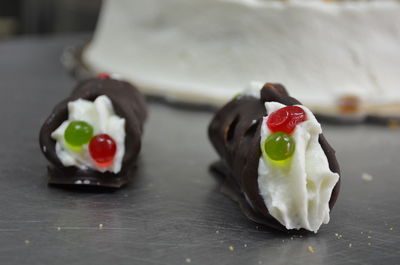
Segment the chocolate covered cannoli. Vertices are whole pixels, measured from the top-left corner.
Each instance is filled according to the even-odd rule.
[[[43,125],[40,132],[40,146],[43,153],[51,164],[48,168],[49,176],[49,184],[62,185],[72,185],[91,186],[111,188],[118,188],[128,183],[133,171],[141,146],[141,140],[143,129],[143,125],[147,115],[145,100],[138,90],[128,82],[112,79],[105,73],[96,78],[90,79],[81,83],[75,88],[70,96],[57,105]]]
[[[281,230],[305,230],[317,232],[322,224],[328,223],[330,218],[330,212],[337,198],[340,184],[340,170],[334,151],[322,134],[321,127],[311,111],[295,99],[289,96],[283,85],[266,83],[261,90],[259,97],[245,94],[236,97],[217,112],[209,126],[209,137],[213,145],[222,159],[211,167],[213,171],[220,173],[224,177],[223,192],[239,203],[242,211],[250,220]]]

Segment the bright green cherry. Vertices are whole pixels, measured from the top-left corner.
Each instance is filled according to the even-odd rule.
[[[293,139],[290,135],[283,132],[277,132],[268,136],[266,140],[262,143],[262,150],[263,154],[268,156],[271,160],[278,161],[283,161],[289,158],[293,155],[295,148],[295,143]]]
[[[72,121],[68,126],[65,131],[64,136],[66,143],[74,149],[79,148],[83,145],[88,143],[93,136],[93,127],[86,122],[84,121]]]

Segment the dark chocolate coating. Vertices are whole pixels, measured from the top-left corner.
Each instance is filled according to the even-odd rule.
[[[260,144],[261,138],[261,125],[263,117],[267,115],[264,103],[273,101],[288,105],[302,104],[290,96],[282,85],[266,83],[260,92],[260,98],[246,95],[240,96],[234,99],[228,103],[217,112],[210,124],[208,130],[210,140],[221,158],[219,162],[213,164],[211,169],[224,176],[224,182],[221,191],[239,203],[244,214],[250,219],[258,223],[263,224],[281,230],[286,230],[286,228],[270,215],[258,188],[258,165],[261,154]],[[319,142],[327,157],[331,171],[340,174],[340,169],[336,158],[334,149],[330,146],[322,134],[319,137]],[[333,190],[329,205],[332,208],[337,198],[340,185],[340,178]]]
[[[87,185],[110,187],[120,187],[128,182],[131,169],[135,167],[136,162],[141,146],[141,139],[144,122],[147,116],[147,110],[144,98],[137,89],[127,82],[108,78],[103,79],[99,78],[94,78],[82,82],[74,89],[70,96],[55,106],[51,114],[41,128],[39,139],[41,149],[43,153],[52,165],[49,169],[50,178],[49,183],[62,185],[77,184],[86,180]],[[86,170],[82,170],[74,166],[67,167],[63,166],[56,153],[55,149],[56,141],[51,138],[51,133],[59,127],[64,121],[68,119],[68,110],[67,106],[69,102],[79,99],[79,98],[94,101],[97,97],[102,95],[106,95],[111,100],[115,113],[119,116],[125,119],[125,153],[123,158],[121,171],[117,174],[108,172],[104,173],[90,169]]]

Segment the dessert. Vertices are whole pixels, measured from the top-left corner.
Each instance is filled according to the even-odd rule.
[[[295,99],[289,96],[283,85],[266,83],[261,90],[259,97],[252,95],[243,94],[237,96],[218,111],[209,126],[209,137],[221,160],[213,165],[212,169],[224,176],[222,191],[230,197],[239,203],[244,214],[253,221],[281,230],[305,230],[317,232],[322,224],[328,223],[330,218],[329,214],[337,198],[340,184],[340,169],[333,149],[328,143],[322,133],[321,127],[311,111]]]
[[[400,0],[289,0],[148,0],[106,0],[103,4],[96,30],[92,40],[83,51],[83,61],[93,72],[106,71],[119,74],[135,83],[143,92],[192,103],[204,103],[222,106],[252,81],[278,80],[290,87],[292,95],[314,111],[341,114],[337,107],[338,99],[347,94],[360,99],[360,113],[399,114],[400,93],[397,85],[400,81],[397,69],[400,62],[398,48],[400,44]]]
[[[67,98],[54,107],[52,112],[41,128],[39,139],[41,150],[50,163],[48,170],[50,176],[49,184],[60,185],[76,185],[117,188],[127,184],[132,175],[141,146],[141,138],[143,130],[143,124],[147,115],[147,111],[144,98],[137,89],[127,82],[110,78],[108,74],[102,74],[97,78],[90,79],[80,83]]]

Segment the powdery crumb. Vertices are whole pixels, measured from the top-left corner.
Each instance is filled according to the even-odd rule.
[[[367,236],[368,240],[369,239],[373,238],[371,236]]]
[[[229,250],[232,251],[234,251],[234,247],[233,246],[229,246]]]
[[[393,231],[393,227],[389,227],[391,228],[388,230]]]
[[[23,241],[26,243],[24,244],[29,244],[31,242],[28,240]]]
[[[191,259],[189,258],[187,258],[185,259],[186,263],[191,263]]]
[[[348,247],[351,248],[352,248],[352,243],[349,243]]]
[[[99,224],[99,229],[103,229],[104,224],[103,226],[103,224]]]
[[[258,264],[262,264],[262,261],[258,261]]]
[[[367,173],[363,173],[361,177],[364,181],[372,181],[373,180],[373,176]]]
[[[61,229],[61,227],[57,227],[57,231],[60,231]]]
[[[335,232],[335,237],[338,239],[340,239],[344,236],[343,235],[336,233]]]
[[[215,230],[217,231],[214,233],[219,234],[219,230]]]
[[[247,244],[244,244],[244,247],[247,248]]]
[[[312,246],[308,246],[307,251],[310,253],[314,253],[314,250]]]
[[[372,243],[368,242],[368,246],[371,246],[371,244]]]
[[[293,236],[289,239],[293,240]]]

